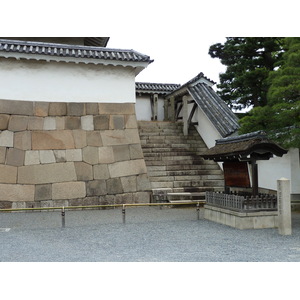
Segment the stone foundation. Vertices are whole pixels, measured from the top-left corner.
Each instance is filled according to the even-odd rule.
[[[56,103],[21,101],[0,100],[0,208],[20,208],[91,205],[146,202],[150,202],[150,184],[144,159],[137,127],[134,104],[88,103]]]
[[[215,222],[239,229],[253,229],[274,228],[278,228],[278,211],[270,211],[248,212],[239,212],[227,209],[217,207],[210,205],[204,205],[204,218]]]

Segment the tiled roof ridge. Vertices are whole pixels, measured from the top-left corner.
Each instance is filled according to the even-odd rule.
[[[181,86],[180,84],[166,83],[161,83],[145,82],[136,82],[136,85],[139,86],[143,85],[148,86],[160,86],[169,87],[167,86],[172,87],[176,87],[176,88]]]
[[[58,44],[60,43],[53,43],[30,41],[10,40],[4,39],[0,39],[0,51],[13,52],[36,54],[39,54],[55,56],[76,57],[94,58],[110,60],[134,61],[153,62],[149,56],[143,54],[132,49],[118,49],[102,47],[93,46]]]
[[[203,78],[207,80],[214,84],[215,84],[217,83],[207,77],[203,75],[205,74],[202,72],[201,72],[198,74],[193,78],[184,84],[183,86],[189,85],[196,82],[202,78]]]
[[[266,140],[268,139],[267,134],[263,131],[257,131],[249,133],[248,133],[232,137],[229,137],[216,140],[216,145],[219,144],[236,143],[244,141],[255,140]]]

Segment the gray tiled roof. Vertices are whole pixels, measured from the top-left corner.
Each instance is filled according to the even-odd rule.
[[[136,90],[137,92],[148,93],[152,93],[167,94],[175,90],[180,87],[180,84],[169,84],[155,83],[137,82],[136,83]]]
[[[222,137],[226,137],[235,132],[239,127],[238,118],[231,110],[226,104],[217,94],[213,89],[204,83],[199,83],[193,86],[188,86],[188,90],[190,94],[198,105],[203,111],[214,125]]]
[[[68,45],[64,44],[45,43],[41,42],[19,41],[12,40],[0,39],[0,54],[4,52],[27,54],[43,55],[55,57],[63,57],[82,58],[89,59],[110,60],[130,62],[152,62],[149,56],[140,53],[133,50],[113,49],[91,46]]]

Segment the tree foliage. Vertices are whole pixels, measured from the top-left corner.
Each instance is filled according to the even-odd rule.
[[[271,138],[287,148],[292,147],[300,147],[300,38],[285,38],[285,48],[286,50],[282,56],[281,67],[269,73],[268,80],[270,86],[267,93],[267,105],[263,107],[257,107],[251,110],[248,116],[243,118],[240,120],[241,126],[240,133],[246,133],[257,130],[263,130],[267,132]]]
[[[222,99],[226,102],[233,108],[240,109],[252,106],[256,107],[267,105],[267,94],[270,82],[267,80],[270,72],[277,66],[282,54],[282,38],[270,37],[237,37],[235,38],[228,38],[224,44],[218,43],[210,46],[209,53],[211,57],[220,59],[221,63],[227,66],[226,72],[220,75],[220,83],[218,86],[218,92]]]

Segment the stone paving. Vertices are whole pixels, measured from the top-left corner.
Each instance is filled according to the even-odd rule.
[[[293,232],[291,236],[283,236],[278,234],[278,229],[239,230],[203,219],[203,209],[201,209],[199,221],[195,208],[139,207],[139,208],[126,208],[126,221],[123,225],[122,209],[71,211],[66,211],[65,220],[65,228],[62,228],[62,220],[60,211],[48,212],[0,213],[0,262],[140,262],[300,262],[300,213],[292,213]]]

